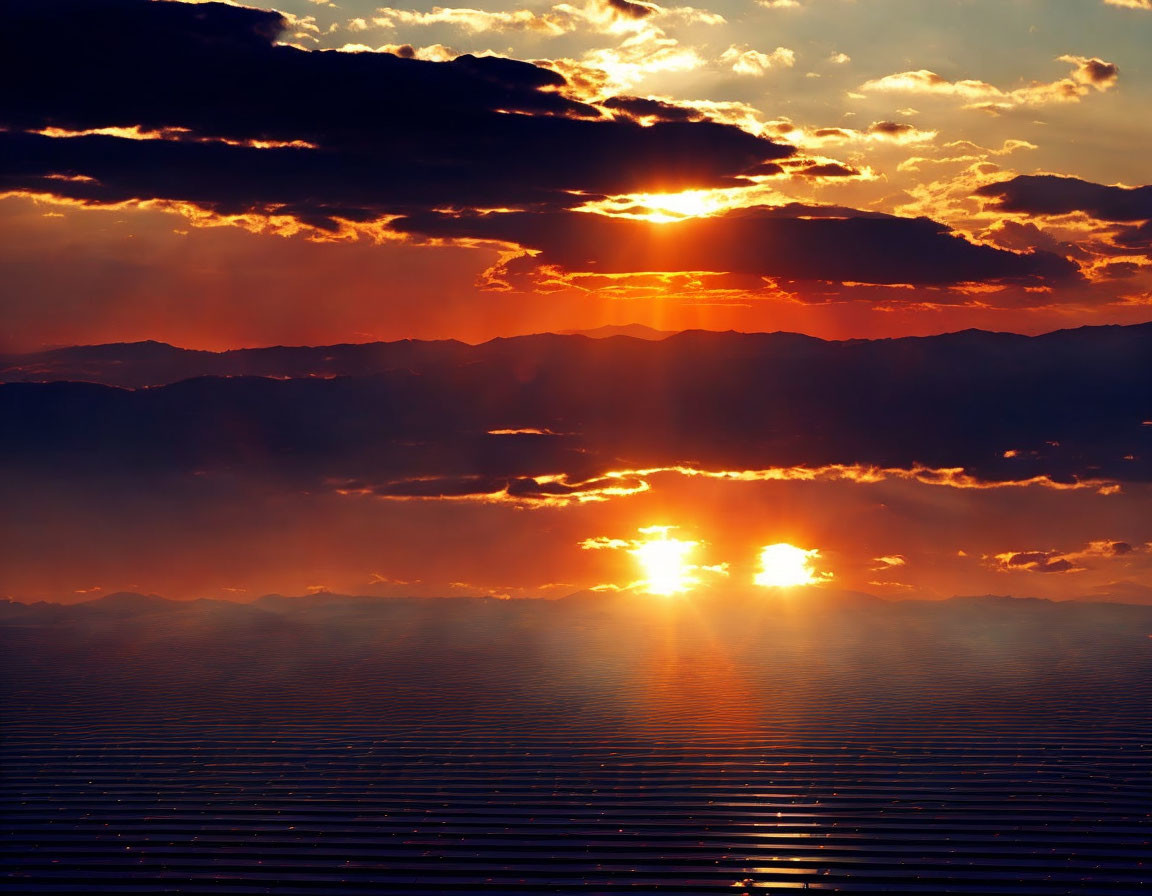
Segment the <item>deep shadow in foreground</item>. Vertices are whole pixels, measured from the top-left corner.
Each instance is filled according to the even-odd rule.
[[[985,598],[895,605],[854,595],[667,600],[585,594],[556,602],[478,599],[268,598],[246,605],[122,595],[78,606],[0,604],[3,624],[5,889],[12,892],[359,893],[430,892],[767,892],[807,887],[852,892],[1138,893],[1149,885],[1149,698],[1152,694],[1152,608]]]

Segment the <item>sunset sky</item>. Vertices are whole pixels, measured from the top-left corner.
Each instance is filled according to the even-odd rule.
[[[1152,601],[1152,328],[1152,280],[1152,3],[1147,0],[720,0],[698,8],[619,0],[390,8],[359,0],[283,0],[275,10],[221,3],[8,0],[0,65],[0,147],[0,399],[16,433],[4,448],[0,595],[71,602],[113,590],[248,600],[266,592],[557,597],[587,589],[640,592],[649,551],[700,592],[773,586],[763,549],[784,543],[809,554],[769,554],[812,584],[899,598],[977,594]],[[154,341],[208,353],[271,346],[328,346],[408,339],[460,341],[355,367],[347,352],[224,370],[218,355],[177,354],[161,363],[124,347],[99,358],[35,354],[54,347]],[[632,324],[666,331],[794,332],[830,342],[675,337],[632,345],[488,340]],[[842,345],[978,329],[1030,336],[1101,324],[1129,328],[1033,340],[977,338]],[[273,379],[183,380],[241,372]]]

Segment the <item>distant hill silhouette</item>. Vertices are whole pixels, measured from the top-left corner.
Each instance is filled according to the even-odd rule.
[[[823,613],[862,608],[882,614],[901,609],[946,614],[973,611],[983,613],[1043,614],[1054,612],[1100,614],[1133,612],[1133,618],[1152,618],[1152,606],[1122,601],[1103,601],[1093,598],[1055,601],[1036,597],[1004,595],[957,596],[945,599],[883,598],[868,593],[827,587],[779,589],[775,588],[718,586],[668,598],[635,592],[581,590],[556,599],[539,597],[499,598],[486,595],[432,597],[356,595],[323,592],[298,595],[267,594],[247,601],[213,599],[175,600],[152,594],[117,592],[70,604],[0,599],[0,621],[44,614],[57,618],[62,613],[88,618],[95,614],[128,617],[179,612],[211,613],[235,610],[282,614],[329,612],[390,612],[390,608],[414,607],[437,613],[475,606],[580,608],[591,609],[689,605],[707,609],[738,612],[754,604],[767,607],[786,606],[791,609]]]
[[[662,330],[635,323],[623,325],[607,325],[591,329],[558,331],[560,335],[581,335],[590,338],[608,338],[620,336],[632,338],[651,340],[662,340],[681,331]]]
[[[445,366],[531,362],[548,353],[580,360],[605,360],[613,356],[659,357],[665,349],[646,354],[644,346],[630,345],[631,341],[668,343],[667,352],[713,353],[719,361],[758,356],[764,360],[789,358],[817,362],[883,361],[888,364],[923,365],[928,354],[970,354],[983,361],[1000,360],[1015,352],[1051,357],[1116,352],[1127,357],[1147,343],[1150,325],[1083,327],[1033,337],[972,329],[935,336],[868,340],[855,339],[838,342],[787,332],[749,333],[690,330],[677,332],[657,330],[636,324],[562,333],[499,338],[475,346],[453,340],[410,340],[322,346],[278,346],[213,352],[185,349],[154,341],[54,348],[34,353],[0,355],[0,382],[86,381],[129,388],[162,385],[200,376],[320,377],[362,376],[399,370],[420,372]],[[595,339],[591,345],[573,335]]]
[[[505,490],[526,500],[591,488],[605,471],[682,464],[725,470],[830,464],[954,468],[988,480],[1152,480],[1152,392],[1152,324],[1075,329],[1034,337],[972,330],[932,337],[833,343],[798,334],[686,331],[659,341],[546,334],[495,340],[481,345],[414,341],[305,348],[252,349],[221,353],[188,352],[155,343],[63,349],[8,361],[8,379],[45,380],[80,378],[89,382],[13,382],[0,386],[0,413],[7,424],[0,459],[10,472],[37,470],[67,477],[168,474],[221,470],[316,484],[340,481],[388,495],[474,494]],[[563,473],[568,481],[536,479]]]
[[[75,605],[83,608],[116,615],[131,616],[173,609],[176,603],[154,594],[143,594],[132,592],[116,592]]]

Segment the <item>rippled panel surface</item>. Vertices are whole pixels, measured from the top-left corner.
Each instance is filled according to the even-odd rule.
[[[748,598],[666,601],[610,597],[560,601],[267,599],[248,606],[112,598],[82,607],[5,607],[4,884],[12,892],[596,892],[751,892],[806,888],[850,892],[1138,893],[1152,881],[1149,697],[1152,693],[1152,612],[1148,608],[985,599],[899,604],[828,595],[802,603]]]

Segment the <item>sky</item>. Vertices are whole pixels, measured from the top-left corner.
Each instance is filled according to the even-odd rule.
[[[681,7],[621,2],[399,8],[293,0],[273,12],[242,6],[125,2],[11,4],[6,75],[26,87],[4,101],[6,171],[0,215],[4,349],[153,338],[196,349],[419,337],[480,341],[498,336],[636,322],[664,329],[790,330],[830,338],[928,334],[971,327],[1037,333],[1073,324],[1144,321],[1152,288],[1148,254],[1149,190],[1131,191],[1149,181],[1152,10],[1147,3],[944,0],[805,0]],[[840,231],[809,220],[812,206],[850,209]],[[776,215],[796,220],[786,254],[810,264],[782,264]],[[745,245],[746,259],[716,251],[715,241]],[[702,258],[681,251],[685,241],[710,243]]]
[[[0,73],[19,89],[0,95],[0,353],[152,340],[195,351],[421,340],[487,341],[636,323],[662,331],[794,332],[824,340],[893,340],[975,329],[1033,336],[1086,326],[1146,324],[1152,317],[1152,55],[1152,4],[1145,0],[765,0],[686,7],[620,0],[451,7],[289,0],[275,7],[148,0],[7,2]],[[1148,329],[1132,325],[1130,339],[890,343],[866,356],[832,342],[804,349],[807,367],[761,370],[734,336],[699,350],[676,340],[582,354],[544,342],[512,342],[498,358],[457,346],[431,356],[338,370],[343,353],[258,372],[285,384],[275,395],[240,379],[200,390],[181,378],[220,374],[209,357],[187,354],[128,394],[115,368],[136,370],[131,346],[94,363],[49,355],[4,360],[6,379],[70,384],[0,386],[0,402],[16,422],[0,487],[10,510],[0,546],[3,595],[73,601],[114,589],[245,600],[271,591],[553,597],[585,589],[643,591],[647,544],[699,589],[754,586],[765,546],[797,547],[811,583],[898,598],[986,594],[1152,601]],[[785,342],[754,344],[786,357]]]

